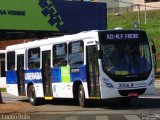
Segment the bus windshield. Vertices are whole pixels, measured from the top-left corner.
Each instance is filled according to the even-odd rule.
[[[129,41],[118,41],[109,43],[101,44],[102,55],[102,59],[103,69],[105,73],[116,76],[120,75],[127,76],[125,75],[130,76],[134,75],[143,74],[149,72],[151,69],[152,68],[150,51],[148,42],[143,42],[145,41],[140,42],[140,40],[138,41],[131,41],[127,40]]]

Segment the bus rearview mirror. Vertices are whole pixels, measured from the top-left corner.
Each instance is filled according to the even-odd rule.
[[[99,49],[98,54],[99,59],[102,59],[102,50],[100,50]]]
[[[152,50],[153,54],[156,54],[156,49],[155,45],[152,45]]]

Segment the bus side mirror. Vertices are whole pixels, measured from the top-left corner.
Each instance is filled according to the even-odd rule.
[[[99,59],[102,59],[102,50],[98,50],[98,55]]]
[[[156,54],[156,49],[155,45],[152,45],[152,53],[155,54]]]

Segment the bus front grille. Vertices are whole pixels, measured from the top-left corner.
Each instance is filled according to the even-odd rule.
[[[118,90],[118,92],[119,92],[121,96],[127,96],[131,93],[137,93],[137,95],[143,94],[145,92],[146,88],[141,88],[143,89],[139,89],[125,90]]]

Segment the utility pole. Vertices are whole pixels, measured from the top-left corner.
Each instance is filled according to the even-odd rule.
[[[137,4],[138,10],[138,18],[139,30],[140,28],[140,23],[141,25],[140,20],[140,4]]]
[[[145,24],[147,24],[147,18],[146,7],[146,0],[145,2]]]

